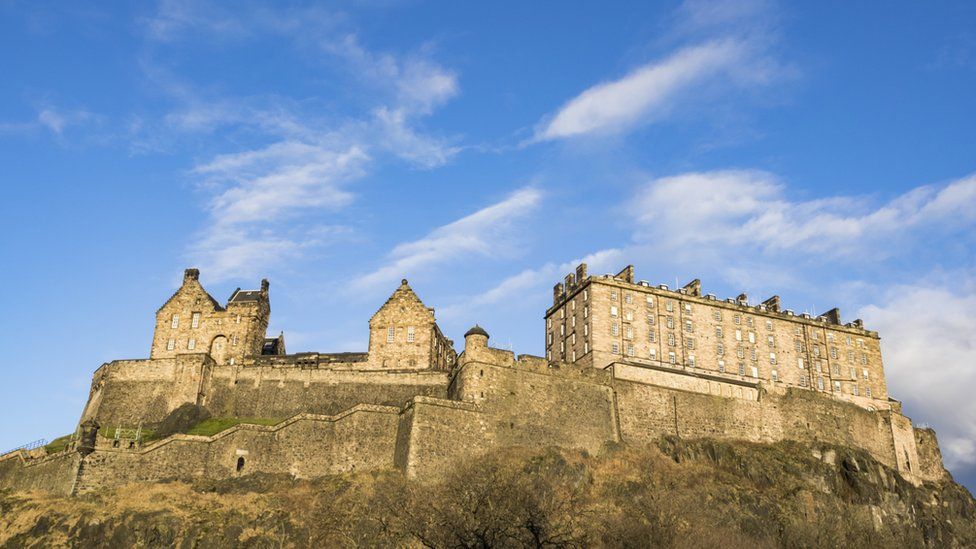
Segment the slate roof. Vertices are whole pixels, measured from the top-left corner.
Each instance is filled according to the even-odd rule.
[[[254,302],[260,301],[261,296],[261,291],[259,290],[242,291],[239,289],[234,292],[228,302],[229,303]]]

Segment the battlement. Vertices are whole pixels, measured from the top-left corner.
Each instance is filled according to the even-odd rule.
[[[587,275],[587,264],[581,263],[574,272],[566,275],[563,282],[557,283],[553,289],[553,304],[546,311],[547,318],[573,298],[592,282],[615,285],[621,288],[631,288],[637,291],[665,296],[670,294],[679,299],[774,318],[786,319],[815,326],[826,325],[839,328],[844,328],[867,337],[878,337],[878,333],[864,328],[862,319],[858,319],[845,323],[841,321],[840,309],[835,307],[819,315],[812,315],[806,312],[797,314],[793,309],[781,309],[781,298],[777,295],[772,296],[761,302],[751,304],[747,295],[743,292],[734,298],[718,299],[715,294],[702,294],[701,280],[695,279],[680,288],[671,289],[667,284],[652,285],[646,280],[634,281],[634,266],[629,265],[617,274]]]

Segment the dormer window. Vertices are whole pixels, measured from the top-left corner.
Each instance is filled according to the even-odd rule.
[[[176,330],[179,326],[179,315],[177,314],[173,314],[171,318],[171,328]]]

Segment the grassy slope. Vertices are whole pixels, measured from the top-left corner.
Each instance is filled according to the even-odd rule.
[[[931,547],[976,546],[976,503],[965,489],[951,483],[914,487],[862,453],[836,447],[834,463],[815,457],[813,448],[797,444],[768,445],[663,439],[654,447],[609,447],[600,457],[567,450],[510,449],[454,467],[440,483],[426,485],[406,480],[396,472],[362,473],[299,481],[284,477],[254,475],[232,480],[140,485],[72,499],[32,494],[0,493],[0,545],[23,546],[73,543],[94,547],[179,545],[277,547],[336,547],[405,545],[439,547],[592,547],[825,547]]]

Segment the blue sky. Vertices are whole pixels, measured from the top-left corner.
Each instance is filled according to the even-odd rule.
[[[456,342],[475,321],[489,329],[495,345],[541,355],[544,313],[554,283],[583,258],[600,274],[634,263],[639,279],[672,284],[700,276],[706,291],[725,297],[747,292],[754,300],[780,293],[786,308],[817,313],[839,305],[846,321],[857,317],[881,333],[890,389],[914,421],[936,426],[947,462],[958,479],[976,487],[976,211],[976,6],[969,2],[890,3],[883,9],[843,2],[800,6],[758,1],[614,4],[428,3],[379,0],[322,4],[172,2],[85,6],[80,3],[0,2],[0,171],[5,294],[0,322],[6,349],[1,407],[0,449],[71,431],[84,403],[92,371],[107,360],[147,356],[155,310],[178,285],[183,267],[199,266],[203,284],[219,299],[271,279],[273,332],[285,330],[289,351],[365,350],[368,318],[405,276]]]

